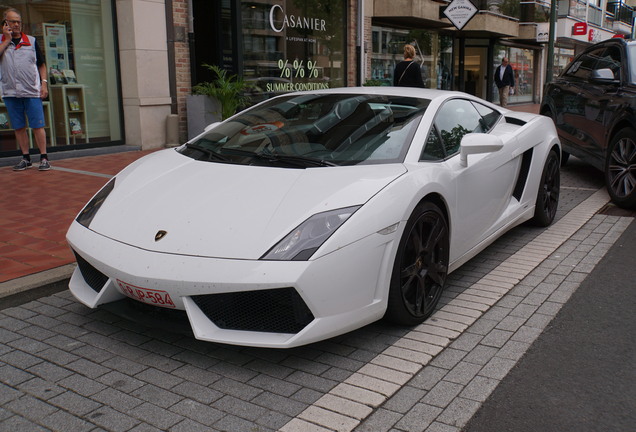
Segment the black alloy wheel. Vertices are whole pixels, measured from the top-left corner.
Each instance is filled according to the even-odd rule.
[[[621,207],[631,209],[636,207],[636,131],[631,128],[627,128],[620,131],[612,140],[608,148],[608,154],[605,167],[605,178],[608,192],[613,202]]]
[[[534,225],[544,227],[549,226],[553,221],[557,211],[560,193],[560,164],[557,150],[552,149],[550,152],[544,166],[537,196],[534,215],[530,222]]]
[[[387,311],[385,316],[389,321],[402,325],[416,325],[421,323],[433,313],[443,291],[448,271],[449,247],[449,230],[445,216],[437,206],[429,202],[423,202],[417,206],[407,223],[399,245],[394,264],[392,273]]]

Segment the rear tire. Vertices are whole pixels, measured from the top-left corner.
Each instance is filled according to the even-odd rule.
[[[616,134],[608,146],[605,167],[605,179],[608,192],[613,202],[620,207],[628,209],[636,208],[636,131],[631,128],[625,128]]]
[[[545,163],[542,174],[535,207],[535,212],[533,218],[529,221],[534,225],[544,227],[549,226],[554,220],[558,206],[560,191],[560,166],[558,152],[553,149],[550,152]]]
[[[388,304],[385,318],[393,323],[410,326],[420,324],[433,313],[443,291],[448,271],[449,247],[449,233],[448,224],[442,211],[435,205],[430,202],[423,202],[417,206],[407,222],[405,229],[400,241],[394,264],[390,283]]]

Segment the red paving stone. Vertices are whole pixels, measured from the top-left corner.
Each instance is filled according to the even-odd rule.
[[[36,167],[20,172],[13,172],[10,166],[0,168],[0,253],[0,283],[13,279],[75,262],[73,255],[65,240],[66,232],[73,219],[90,198],[107,182],[109,178],[82,173],[68,172],[54,169],[59,167],[99,174],[114,175],[128,165],[151,151],[128,152],[68,159],[55,161],[53,153],[52,164],[54,168],[46,172],[39,172]]]

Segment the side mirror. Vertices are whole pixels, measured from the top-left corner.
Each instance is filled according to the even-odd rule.
[[[214,128],[218,125],[222,123],[220,122],[214,122],[208,125],[204,128],[204,132],[207,132]]]
[[[612,82],[617,81],[614,76],[614,74],[611,69],[607,68],[602,68],[604,69],[599,69],[593,70],[591,74],[591,78],[594,80],[608,82],[608,81]]]
[[[479,154],[495,152],[503,148],[503,142],[500,137],[489,134],[477,133],[469,133],[462,138],[460,148],[460,165],[464,167],[468,167],[468,154]]]

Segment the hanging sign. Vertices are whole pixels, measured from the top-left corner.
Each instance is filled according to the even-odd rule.
[[[536,28],[536,42],[541,43],[549,42],[549,23],[537,23]]]
[[[443,13],[459,31],[474,17],[478,10],[470,0],[453,0],[446,8]]]

